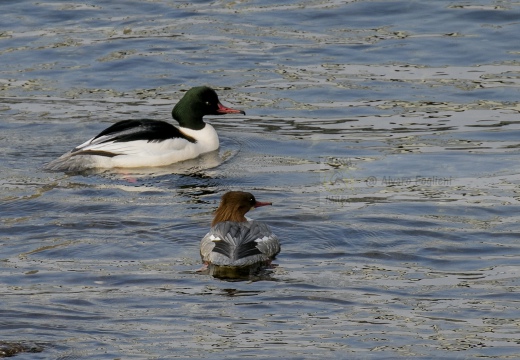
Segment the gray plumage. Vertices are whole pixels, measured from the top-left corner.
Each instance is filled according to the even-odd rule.
[[[261,222],[253,221],[242,222],[226,221],[219,223],[212,227],[206,236],[201,240],[200,249],[201,257],[204,262],[217,266],[245,267],[262,264],[268,264],[280,251],[280,244],[278,238],[272,232],[268,225]]]

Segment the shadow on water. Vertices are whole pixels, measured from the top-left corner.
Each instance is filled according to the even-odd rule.
[[[268,267],[262,265],[242,267],[217,266],[210,264],[210,265],[194,272],[192,271],[184,272],[187,274],[195,274],[212,277],[216,279],[228,282],[241,282],[245,281],[249,282],[264,281],[278,281],[274,276],[273,269],[279,265],[273,264]]]
[[[50,346],[49,344],[43,343],[16,342],[10,341],[11,342],[0,341],[0,357],[11,357],[23,353],[38,353],[43,352],[45,348]]]

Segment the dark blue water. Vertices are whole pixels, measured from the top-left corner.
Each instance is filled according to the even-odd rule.
[[[395,1],[203,2],[51,2],[13,1],[0,4],[0,298],[0,340],[39,352],[17,354],[18,359],[82,359],[267,358],[424,359],[515,358],[519,352],[519,205],[520,71],[518,63],[519,4],[509,1]],[[220,158],[206,157],[184,164],[145,170],[101,172],[72,176],[41,171],[41,166],[117,121],[132,118],[170,119],[170,110],[186,89],[203,84],[214,86],[224,104],[245,110],[248,116],[209,118],[221,136]],[[283,243],[272,274],[250,281],[223,281],[193,272],[200,267],[198,248],[222,194],[231,188],[252,191],[259,200],[274,202],[274,206],[257,210],[249,215],[270,224]]]

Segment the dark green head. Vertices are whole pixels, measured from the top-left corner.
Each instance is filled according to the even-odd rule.
[[[172,117],[179,122],[179,126],[197,130],[202,129],[205,125],[203,121],[203,116],[208,115],[219,115],[232,113],[240,113],[245,115],[244,111],[234,109],[226,107],[221,104],[215,91],[209,87],[205,86],[191,88],[175,106],[172,111]]]

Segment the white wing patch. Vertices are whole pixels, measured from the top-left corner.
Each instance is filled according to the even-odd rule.
[[[190,143],[184,139],[177,138],[175,139],[169,139],[158,142],[149,142],[145,140],[137,140],[126,142],[109,142],[101,143],[97,142],[84,144],[78,146],[76,151],[86,151],[91,150],[111,152],[124,155],[137,155],[142,154],[159,156],[169,151],[177,151],[186,148]]]
[[[262,242],[271,241],[272,239],[272,237],[270,236],[265,236],[261,238],[259,238],[255,240],[254,241],[258,243]]]
[[[211,234],[209,238],[209,240],[214,242],[215,241],[221,241],[223,240],[219,237],[217,237],[212,234]]]

